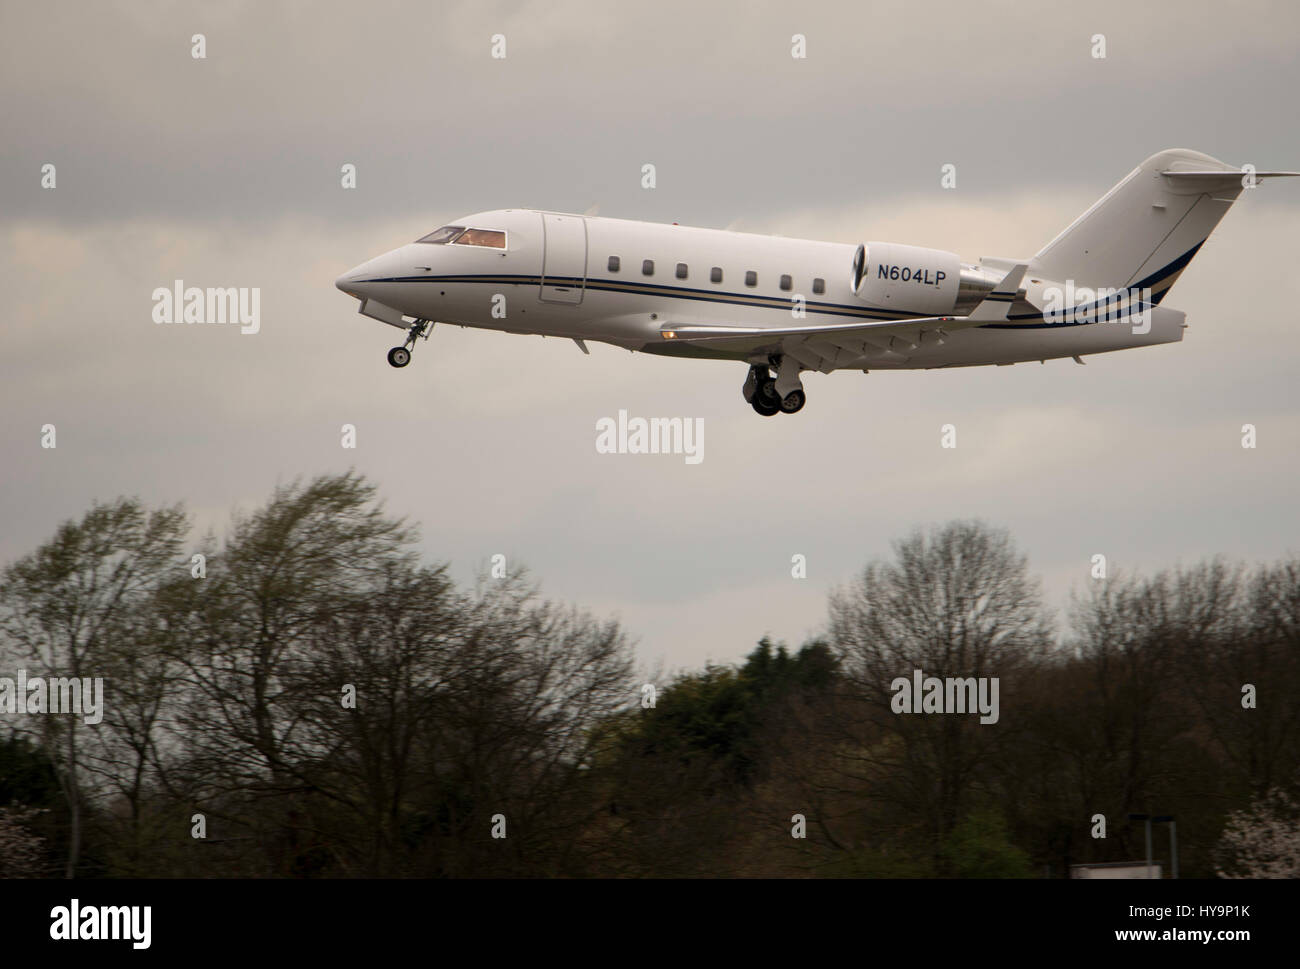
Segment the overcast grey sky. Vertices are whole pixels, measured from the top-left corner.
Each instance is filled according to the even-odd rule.
[[[1094,552],[1121,568],[1152,569],[1217,553],[1259,561],[1300,549],[1296,537],[1299,183],[1269,182],[1236,205],[1167,298],[1190,322],[1182,344],[1041,364],[935,372],[811,375],[808,407],[796,418],[759,419],[740,400],[743,365],[662,359],[594,345],[586,357],[565,341],[439,327],[400,373],[383,361],[397,331],[361,317],[332,281],[342,270],[473,210],[525,206],[853,242],[880,239],[952,249],[963,256],[1029,256],[1147,155],[1180,146],[1263,168],[1300,169],[1300,6],[1288,3],[610,3],[0,3],[0,10],[0,277],[3,287],[0,561],[25,553],[95,500],[131,493],[153,502],[185,501],[205,526],[264,501],[277,482],[353,465],[379,483],[391,509],[421,522],[425,550],[466,580],[496,552],[530,565],[548,593],[622,619],[648,661],[676,667],[740,658],[764,632],[797,643],[823,625],[826,592],[915,526],[971,515],[1011,529],[1055,604],[1085,584]],[[153,324],[151,292],[179,277],[189,285],[262,288],[262,332]],[[595,420],[618,413],[704,418],[705,460],[595,453]],[[958,449],[939,448],[943,423],[958,426]],[[342,423],[357,425],[358,449],[340,448]],[[957,189],[940,189],[940,166],[957,165]],[[808,556],[808,579],[790,578],[794,553]],[[1258,449],[1239,446],[1245,422],[1258,426]],[[342,164],[357,165],[357,189],[340,188]],[[807,35],[807,59],[789,56],[793,33]],[[57,425],[58,448],[39,447],[45,423]],[[641,188],[642,164],[656,164],[657,188]],[[41,188],[42,165],[57,166],[57,188]],[[488,56],[496,33],[508,42],[504,61]],[[191,57],[193,34],[206,35],[206,59]],[[1092,58],[1093,34],[1105,34],[1107,57]]]

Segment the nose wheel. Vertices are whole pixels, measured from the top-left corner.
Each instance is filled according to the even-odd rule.
[[[409,364],[416,339],[421,338],[427,339],[433,323],[425,319],[416,319],[407,330],[407,338],[402,346],[392,348],[387,355],[388,363],[395,368],[403,368]]]

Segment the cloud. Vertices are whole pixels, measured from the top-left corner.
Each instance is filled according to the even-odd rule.
[[[1116,4],[1083,12],[1036,8],[842,4],[795,9],[748,4],[635,7],[572,4],[354,5],[252,4],[12,7],[0,42],[6,130],[22,133],[0,147],[0,271],[6,283],[1,561],[25,553],[94,500],[127,492],[155,502],[187,501],[204,523],[222,527],[232,506],[253,507],[289,478],[355,466],[380,484],[391,510],[423,523],[423,549],[465,578],[496,552],[531,565],[550,593],[623,616],[646,656],[684,665],[741,657],[765,630],[794,642],[821,625],[825,593],[918,524],[975,516],[1009,527],[1059,602],[1097,552],[1148,569],[1218,551],[1257,560],[1287,553],[1300,420],[1294,397],[1297,188],[1274,182],[1245,195],[1171,292],[1191,324],[1181,344],[1070,361],[965,370],[808,376],[809,405],[796,419],[759,420],[740,400],[743,365],[651,357],[603,346],[437,326],[404,372],[383,362],[399,332],[362,317],[332,281],[344,269],[466,212],[517,204],[715,226],[852,243],[875,239],[949,248],[966,258],[1031,255],[1151,151],[1180,144],[1267,167],[1298,167],[1300,135],[1282,124],[1300,71],[1290,53],[1297,11],[1269,4],[1227,17]],[[636,416],[697,416],[706,422],[705,462],[689,467],[677,456],[597,455],[595,422],[624,408]],[[150,293],[178,278],[190,285],[261,287],[263,330],[153,324]],[[492,33],[507,33],[510,55],[503,65],[486,56]],[[1109,36],[1105,64],[1086,56],[1095,31]],[[639,188],[640,164],[658,165],[660,189]],[[807,33],[809,60],[789,58],[789,36]],[[59,188],[39,188],[42,162],[58,163]],[[208,60],[189,58],[189,36],[208,34]],[[358,189],[340,189],[339,165],[358,164]],[[809,579],[788,578],[793,553],[808,555]],[[58,425],[58,450],[38,447],[42,424]],[[1240,426],[1256,423],[1260,447],[1241,449]],[[958,449],[939,448],[942,424],[958,426]],[[957,164],[957,189],[939,187],[943,163]],[[342,424],[357,426],[358,449],[340,447]]]
[[[595,202],[626,215],[722,225],[772,206],[853,204],[877,197],[880,184],[908,193],[933,188],[940,163],[956,163],[967,190],[989,194],[1027,185],[1075,187],[1167,146],[1182,145],[1265,165],[1291,164],[1290,94],[1297,80],[1291,39],[1300,27],[1300,9],[1285,3],[1237,4],[1230,16],[1209,5],[1092,4],[1083,8],[984,4],[978,17],[960,3],[674,3],[612,6],[605,3],[372,3],[363,14],[351,3],[51,4],[7,9],[0,43],[4,130],[23,133],[0,147],[0,198],[13,216],[55,218],[73,224],[146,215],[203,220],[232,215],[254,222],[292,212],[350,222],[414,212],[472,211],[514,205],[582,211]],[[42,193],[36,174],[44,162],[59,166],[60,190]],[[641,191],[638,171],[648,161],[659,167],[660,189]],[[346,162],[358,167],[358,191],[339,192],[339,168]],[[807,36],[808,58],[789,56],[796,32]],[[191,58],[191,36],[205,34],[207,58]],[[508,57],[491,58],[491,37],[506,35]],[[1107,35],[1107,58],[1094,59],[1091,37]]]

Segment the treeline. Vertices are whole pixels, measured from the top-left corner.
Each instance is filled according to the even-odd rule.
[[[182,507],[148,508],[132,498],[95,506],[0,576],[0,676],[103,678],[103,718],[5,711],[4,679],[0,685],[0,873],[20,877],[482,877],[705,876],[1064,877],[1072,864],[1141,859],[1144,835],[1129,813],[1175,815],[1183,876],[1300,874],[1300,559],[1252,569],[1219,561],[1159,574],[1095,580],[1058,633],[1010,536],[976,522],[958,522],[910,536],[831,597],[824,635],[793,650],[763,638],[742,665],[712,666],[657,682],[637,671],[631,642],[618,624],[544,599],[522,571],[461,588],[415,553],[415,529],[385,513],[372,485],[351,472],[280,488],[261,509],[235,517],[226,535],[192,544],[192,522]],[[997,719],[966,713],[896,713],[898,677],[997,679]]]

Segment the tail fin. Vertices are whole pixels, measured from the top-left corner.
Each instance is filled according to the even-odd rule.
[[[1298,174],[1289,172],[1260,172],[1234,168],[1204,154],[1186,149],[1171,149],[1152,155],[1032,258],[1030,274],[1086,287],[1151,288],[1153,302],[1159,302],[1251,179]]]

